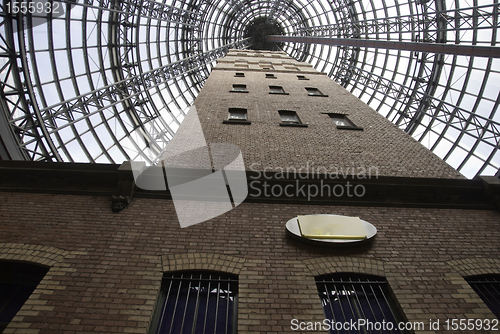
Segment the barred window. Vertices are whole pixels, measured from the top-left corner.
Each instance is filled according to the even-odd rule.
[[[500,274],[485,274],[483,275],[478,275],[466,277],[465,279],[473,289],[490,309],[496,317],[500,319]]]
[[[28,299],[50,268],[43,266],[21,262],[7,261],[0,261],[0,333],[4,330],[17,313]]]
[[[398,323],[406,320],[398,307],[386,280],[382,277],[371,275],[348,273],[334,273],[315,277],[317,288],[324,310],[326,318],[335,323],[342,323],[351,322],[358,323],[358,319],[365,319],[366,323],[373,324],[369,326],[354,328],[350,328],[350,333],[382,333],[378,328],[378,324],[387,323],[386,328],[392,327],[392,330],[381,331],[387,333],[406,333],[403,331],[398,330]],[[332,329],[330,333],[339,333],[336,329]]]
[[[197,272],[189,271],[164,273],[161,290],[151,328],[150,333],[160,334],[167,333],[236,333],[237,325],[237,276],[218,272],[202,271]]]

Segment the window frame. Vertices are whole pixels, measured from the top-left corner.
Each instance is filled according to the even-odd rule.
[[[390,321],[394,323],[394,328],[392,333],[397,333],[406,334],[411,332],[403,330],[399,331],[396,323],[408,321],[388,283],[385,277],[375,275],[356,273],[337,272],[333,273],[315,276],[315,280],[318,294],[322,304],[325,318],[335,322],[350,322],[351,318],[355,323],[362,318],[374,322]],[[351,330],[351,333],[357,333],[357,331]],[[361,329],[358,333],[364,333]],[[330,295],[334,296],[333,301]],[[368,286],[370,290],[366,289]]]
[[[465,277],[464,278],[474,291],[481,299],[496,317],[500,319],[500,274],[481,274],[479,275],[473,275]],[[490,286],[494,286],[495,292],[498,295],[485,295],[482,288],[489,285]],[[493,302],[492,299],[496,301],[496,303]]]
[[[223,124],[237,124],[250,125],[251,123],[248,119],[248,110],[244,108],[229,108],[228,110],[228,114],[227,119],[223,121]],[[245,114],[245,118],[244,120],[240,118],[233,118],[231,117],[231,113],[237,113],[239,112],[243,113]]]
[[[322,93],[318,88],[312,87],[304,87],[308,93],[308,96],[319,97],[328,97],[328,95]],[[314,94],[310,91],[313,90],[318,93],[316,94]]]
[[[309,78],[308,78],[304,75],[297,75],[298,80],[309,80]]]
[[[230,92],[235,93],[249,93],[249,91],[247,89],[247,85],[245,84],[233,84],[232,86],[232,90],[230,90]]]
[[[304,124],[300,119],[296,111],[290,110],[278,110],[279,116],[280,114],[280,119],[281,121],[279,125],[281,126],[290,127],[308,127],[308,124]],[[296,118],[296,122],[288,121],[283,121],[282,115],[283,116],[285,116],[286,112],[292,115]]]
[[[219,304],[220,298],[218,292],[224,288],[221,284],[227,283],[227,296],[225,327],[224,332],[233,334],[237,333],[238,328],[238,290],[239,280],[237,275],[229,273],[209,270],[183,270],[179,271],[166,272],[163,274],[161,286],[148,333],[151,334],[157,334],[162,328],[163,315],[167,310],[168,303],[175,299],[174,308],[173,312],[167,314],[165,319],[170,320],[170,331],[172,327],[182,317],[181,329],[184,325],[185,316],[191,316],[187,313],[194,305],[195,309],[192,315],[191,326],[195,325],[203,315],[207,316],[209,312],[210,307],[208,307],[214,299],[210,295],[212,292],[211,284],[217,284],[217,294],[215,319],[211,319],[216,324],[214,329],[217,328],[217,323],[219,319]],[[208,286],[208,292],[205,303],[200,297],[202,294],[203,288]],[[197,287],[196,300],[193,304],[191,289]],[[183,282],[187,282],[188,294],[180,294],[187,287]],[[197,312],[205,304],[205,312]],[[231,321],[232,327],[228,332],[228,322]],[[207,317],[200,319],[207,325]],[[232,302],[230,306],[228,297],[232,297]],[[174,286],[174,281],[179,282],[176,288]],[[184,304],[178,306],[178,302],[182,303],[184,297]],[[232,309],[232,314],[229,315],[229,309]],[[179,310],[182,312],[176,319]],[[171,294],[173,299],[168,299]]]
[[[234,78],[235,77],[245,77],[245,73],[241,72],[235,72]]]
[[[276,79],[278,78],[274,75],[276,74],[269,73],[265,73],[265,78],[268,79]]]
[[[278,86],[270,85],[269,88],[270,89],[269,94],[285,95],[289,95],[289,93],[285,92],[282,86]],[[272,90],[275,89],[275,91]],[[279,90],[281,91],[278,91]]]
[[[347,114],[335,113],[322,113],[329,116],[336,126],[337,129],[346,130],[357,130],[362,131],[365,130],[361,127],[356,126],[347,116],[349,116]],[[335,123],[335,119],[341,119],[348,125],[338,125]]]

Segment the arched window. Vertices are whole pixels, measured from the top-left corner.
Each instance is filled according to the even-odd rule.
[[[209,271],[182,271],[176,272],[164,273],[161,290],[150,332],[155,334],[170,333],[236,333],[237,322],[236,313],[238,280],[236,275]]]
[[[473,289],[490,309],[496,317],[500,319],[500,274],[484,274],[482,275],[478,275],[466,277],[465,279]]]
[[[24,304],[36,288],[50,268],[39,265],[21,262],[7,261],[0,261],[0,333],[4,330]]]
[[[332,324],[343,324],[347,323],[352,324],[365,324],[365,326],[348,326],[348,331],[343,328],[339,329],[332,328],[330,333],[405,333],[398,330],[398,323],[405,321],[404,315],[399,309],[386,280],[382,277],[370,275],[351,273],[336,273],[334,274],[328,274],[315,277],[317,288],[324,310],[326,318],[330,320]],[[379,328],[385,323],[386,330]]]

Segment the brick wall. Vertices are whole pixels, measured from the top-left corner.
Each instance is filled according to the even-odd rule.
[[[261,53],[234,51],[220,61],[211,74],[195,103],[207,142],[219,142],[236,144],[241,148],[247,168],[262,170],[266,168],[277,170],[281,168],[311,166],[326,168],[330,172],[376,168],[380,175],[392,176],[447,178],[464,178],[459,173],[403,131],[323,74],[316,71],[308,64],[298,62],[282,54],[267,52]],[[293,110],[308,127],[281,127],[278,110]],[[228,118],[228,108],[246,108],[250,125],[222,124]],[[351,121],[364,131],[337,129],[332,120],[325,113],[346,114]],[[282,86],[289,95],[269,94],[269,85]],[[317,88],[328,97],[308,96],[305,86]],[[230,92],[235,84],[246,84],[249,93]],[[272,62],[274,70],[265,70],[260,68],[264,62]],[[249,68],[235,67],[242,59]],[[265,79],[265,73],[275,74],[276,79]],[[298,80],[297,75],[305,75],[310,80]],[[236,72],[244,73],[245,77],[235,77]],[[292,65],[301,70],[287,70]]]
[[[461,276],[485,272],[500,273],[500,215],[497,211],[474,210],[295,205],[244,203],[233,210],[212,220],[183,229],[179,227],[173,204],[170,200],[136,198],[128,208],[118,214],[110,212],[110,198],[96,196],[13,193],[0,192],[0,258],[42,263],[52,268],[8,328],[5,333],[146,333],[158,294],[163,271],[186,269],[212,269],[239,274],[238,327],[240,333],[292,333],[290,320],[321,321],[324,316],[314,281],[314,275],[332,272],[358,272],[386,276],[409,321],[423,321],[452,319],[494,317]],[[337,249],[320,248],[299,243],[286,236],[284,226],[287,220],[299,214],[313,214],[324,213],[357,216],[375,225],[379,232],[373,241],[360,247]]]

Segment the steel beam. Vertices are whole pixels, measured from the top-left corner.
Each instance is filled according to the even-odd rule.
[[[318,44],[340,46],[362,47],[401,50],[420,52],[424,52],[446,54],[485,57],[500,58],[500,47],[470,45],[433,43],[411,42],[407,42],[384,40],[355,39],[345,38],[302,37],[296,36],[283,36],[273,35],[268,37],[268,40],[274,42],[291,42],[311,44]]]

